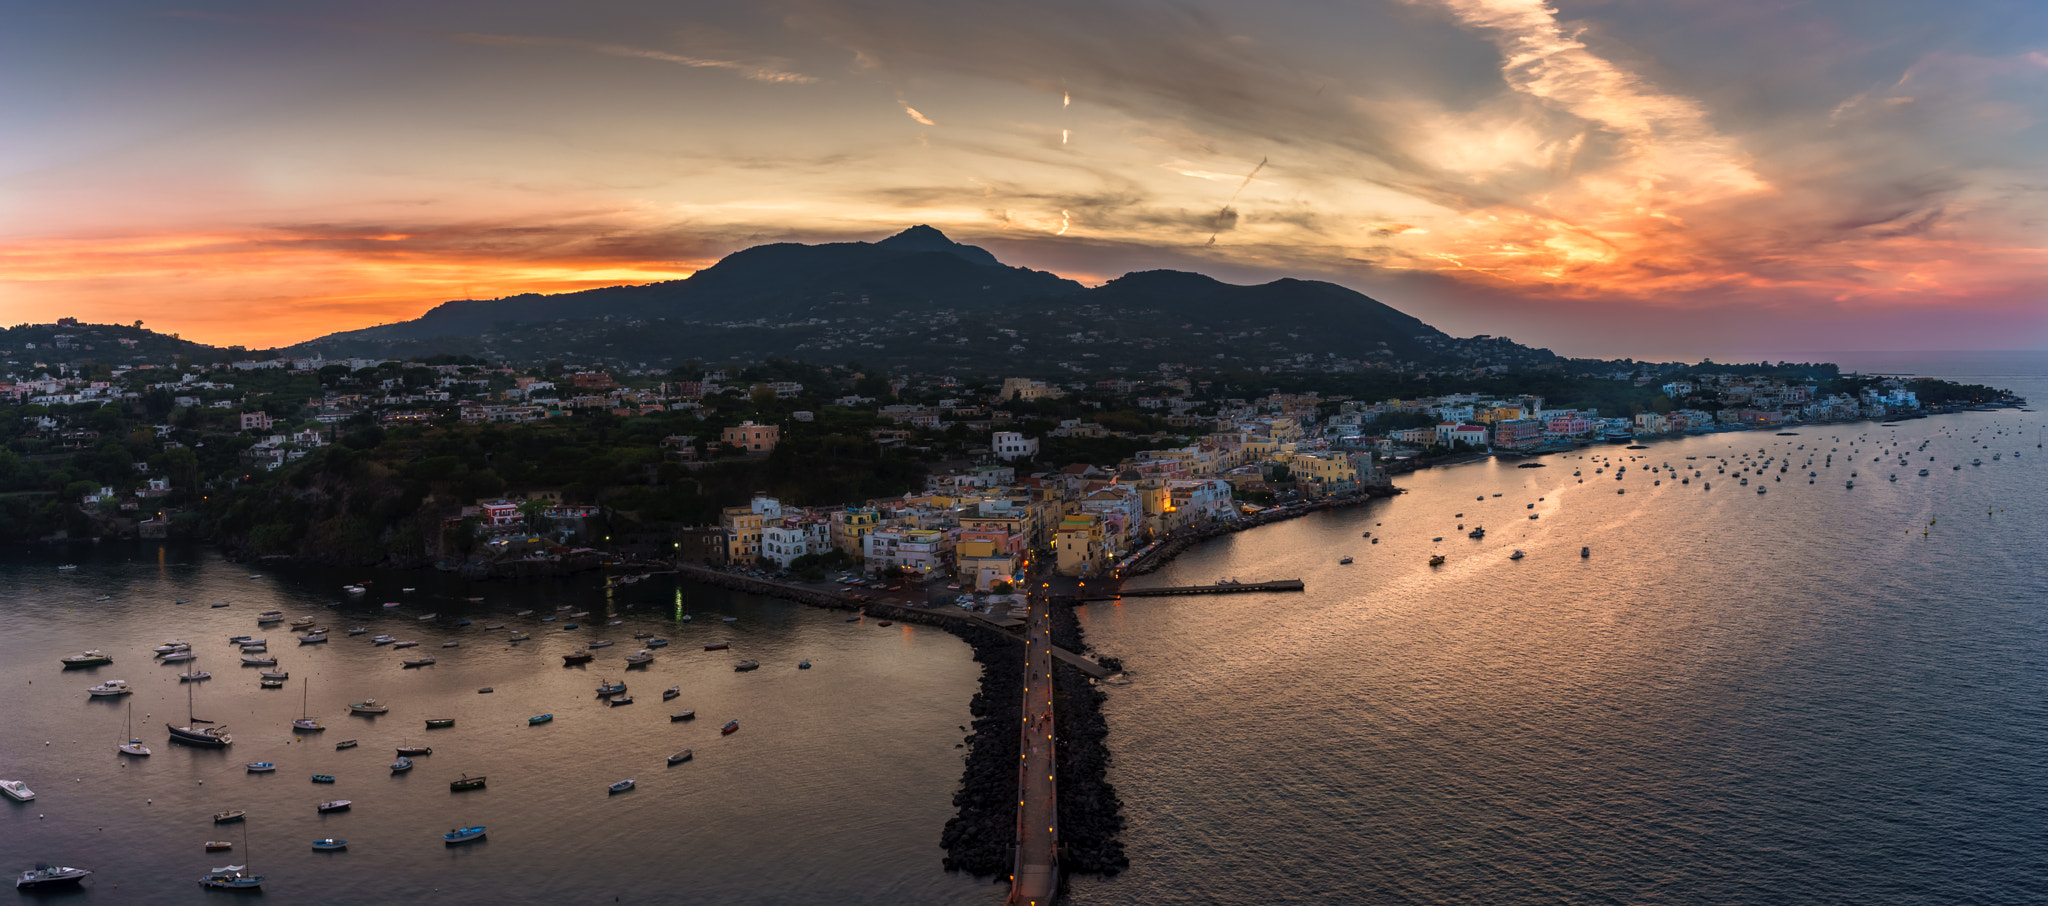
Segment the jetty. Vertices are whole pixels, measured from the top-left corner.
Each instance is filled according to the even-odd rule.
[[[1104,601],[1132,597],[1141,597],[1274,592],[1301,592],[1306,590],[1302,580],[1297,578],[1256,582],[1235,582],[1193,586],[1172,586],[1118,590],[1113,592],[1085,592],[1074,596],[1073,600],[1077,602]]]

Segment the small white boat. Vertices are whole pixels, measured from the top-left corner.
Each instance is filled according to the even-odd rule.
[[[36,799],[36,795],[24,782],[13,780],[0,780],[0,793],[18,801],[30,801]]]
[[[417,617],[417,620],[422,622],[434,620],[438,617],[438,613],[430,613]]]
[[[185,673],[178,674],[178,677],[181,682],[189,682],[205,680],[212,678],[210,672],[201,670],[192,670]]]
[[[240,658],[242,664],[249,666],[274,666],[278,663],[276,657],[267,655],[257,656],[253,656],[245,655]]]
[[[346,810],[350,808],[352,800],[343,799],[321,802],[317,807],[318,813],[325,813]]]
[[[694,757],[691,749],[685,749],[668,756],[667,761],[668,765],[673,765],[690,760]]]
[[[662,701],[672,700],[680,695],[680,686],[672,686],[662,692]]]
[[[614,644],[614,641],[601,639],[590,642],[586,647],[594,649],[604,647],[608,647]]]
[[[187,650],[191,647],[190,643],[180,640],[175,640],[166,643],[155,648],[152,650],[159,655],[164,655],[183,650]]]
[[[258,672],[260,677],[268,679],[277,679],[281,680],[289,678],[289,672],[281,669],[266,669]]]
[[[348,594],[354,596],[359,596],[365,594],[366,588],[360,585],[344,585],[343,590]]]
[[[311,626],[316,622],[316,618],[311,616],[307,616],[294,620],[288,624],[290,629],[303,629]]]
[[[115,679],[89,687],[88,691],[91,696],[98,697],[105,697],[131,694],[133,690],[125,680]]]
[[[436,658],[430,656],[422,658],[406,660],[402,661],[402,667],[407,668],[414,668],[428,666],[432,665],[436,663]]]
[[[49,865],[39,862],[34,869],[23,871],[17,878],[15,884],[18,890],[32,890],[77,885],[87,876],[93,874],[91,870],[81,868]],[[76,567],[59,567],[67,569]]]
[[[383,634],[372,637],[373,644],[378,645],[385,645],[397,642],[397,637]]]
[[[270,762],[256,762],[245,765],[246,769],[248,773],[261,773],[272,772],[276,770],[277,764]]]
[[[637,780],[629,778],[609,785],[608,788],[610,794],[615,794],[624,792],[633,789]]]
[[[654,655],[652,651],[644,648],[634,654],[629,656],[625,659],[625,663],[629,666],[638,666],[650,663],[654,660]]]
[[[350,712],[358,714],[378,714],[387,713],[389,709],[388,704],[381,703],[374,699],[368,699],[348,705]]]
[[[350,636],[355,636],[368,633],[370,631],[365,627],[355,627],[347,630],[347,634]]]

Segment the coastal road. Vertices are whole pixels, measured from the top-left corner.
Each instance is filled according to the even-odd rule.
[[[1018,787],[1019,803],[1016,836],[1017,847],[1008,906],[1044,906],[1053,902],[1058,885],[1053,678],[1054,661],[1050,633],[1050,605],[1045,594],[1030,593],[1025,637],[1027,641]]]

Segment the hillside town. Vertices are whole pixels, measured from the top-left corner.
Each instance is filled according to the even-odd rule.
[[[615,426],[622,446],[638,445],[634,468],[593,483],[537,467],[455,468],[453,482],[417,464],[393,463],[414,485],[412,508],[433,508],[438,528],[395,533],[401,513],[360,528],[429,561],[460,568],[498,560],[592,563],[623,552],[725,566],[815,572],[824,567],[990,591],[1015,582],[1031,552],[1049,552],[1062,575],[1102,575],[1169,533],[1224,525],[1275,507],[1392,492],[1389,475],[1456,457],[1536,455],[1586,444],[1821,422],[1912,417],[1959,403],[1944,383],[1893,377],[1810,379],[1747,369],[1620,370],[1579,375],[1576,396],[1627,403],[1560,405],[1537,395],[1466,390],[1377,400],[1301,387],[1246,392],[1262,376],[1224,375],[1166,363],[1147,376],[1061,381],[1016,377],[996,381],[783,364],[611,372],[554,365],[529,370],[449,356],[417,361],[254,356],[213,363],[41,364],[25,349],[9,351],[0,404],[9,407],[0,464],[14,537],[172,536],[210,524],[202,516],[220,501],[265,485],[336,444],[373,452],[382,443],[483,431],[519,431],[599,442]],[[908,468],[886,496],[855,494],[856,488],[815,484],[806,500],[743,484],[751,464],[772,471],[780,449],[825,440]],[[694,482],[694,496],[664,512],[659,495]]]

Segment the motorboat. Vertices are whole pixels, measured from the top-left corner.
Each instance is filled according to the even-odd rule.
[[[667,701],[675,698],[680,695],[680,686],[672,686],[662,692],[662,700]]]
[[[367,589],[364,586],[351,584],[343,586],[343,590],[348,594],[352,596],[360,596],[365,594]]]
[[[298,731],[321,731],[325,729],[324,725],[318,721],[309,717],[303,717],[292,721],[293,728]]]
[[[402,668],[415,668],[433,665],[436,663],[436,658],[429,656],[424,658],[410,659],[402,661]]]
[[[622,694],[609,699],[608,704],[613,707],[632,704],[634,700],[630,694]]]
[[[358,740],[352,739],[340,741],[335,747],[337,751],[347,749],[358,747]]]
[[[602,679],[596,689],[596,696],[604,697],[623,693],[627,691],[627,686],[623,681],[615,682]]]
[[[210,605],[210,607],[217,608],[225,608],[231,606],[229,602],[221,601],[223,602],[215,602]]]
[[[39,861],[34,869],[23,871],[17,878],[15,885],[19,890],[45,889],[78,884],[87,876],[93,874],[92,870],[80,868],[48,865]]]
[[[464,773],[458,780],[450,782],[450,790],[458,792],[486,788],[486,776],[471,778]]]
[[[69,669],[91,667],[113,663],[113,658],[94,648],[77,655],[68,656],[61,659],[64,668]]]
[[[37,796],[24,782],[13,780],[0,780],[0,793],[5,795],[15,800],[24,802],[34,800]]]
[[[373,644],[379,646],[392,644],[398,641],[396,637],[386,634],[380,634],[372,637]]]
[[[361,714],[380,714],[387,713],[389,709],[388,704],[381,703],[374,699],[367,699],[361,702],[352,703],[347,706],[352,713]]]
[[[313,774],[310,781],[317,784],[332,784],[336,782],[334,775],[328,774]]]
[[[554,719],[552,713],[547,713],[528,718],[528,725],[537,725],[550,722]]]
[[[218,824],[234,822],[244,820],[247,811],[239,809],[232,809],[217,813],[212,816],[213,823]]]
[[[752,660],[742,660],[735,665],[734,670],[737,672],[748,672],[759,668],[759,662]]]
[[[1590,546],[1582,547],[1581,554],[1582,559],[1590,557]]]
[[[197,880],[200,885],[207,888],[233,890],[258,890],[264,880],[263,876],[245,873],[245,865],[230,865],[214,869],[208,874]]]
[[[402,773],[411,770],[415,766],[413,761],[407,757],[399,757],[395,762],[390,765],[390,770],[392,774]]]
[[[318,813],[325,813],[348,810],[352,804],[352,800],[342,799],[320,802],[316,808]]]
[[[668,639],[660,637],[653,637],[646,639],[645,644],[648,649],[666,647],[669,643]]]
[[[689,749],[685,749],[668,756],[667,761],[668,765],[673,765],[693,759],[693,752]]]
[[[448,648],[455,648],[460,646],[460,641],[448,641],[441,644],[441,647],[445,649]]]
[[[348,841],[334,838],[325,838],[312,841],[311,847],[313,851],[337,851],[346,849]]]
[[[523,617],[530,616],[534,611],[530,609],[516,611],[515,616]]]
[[[650,650],[644,648],[624,659],[627,666],[641,666],[651,663],[654,659],[654,653]]]
[[[422,622],[431,621],[438,617],[438,613],[431,613],[423,615],[416,618],[417,620]]]
[[[497,630],[506,628],[504,622],[493,622],[485,625],[484,629],[491,630]]]
[[[633,638],[637,640],[642,640],[651,638],[653,634],[648,632],[637,632],[633,634]]]
[[[195,670],[184,673],[178,674],[178,679],[182,682],[190,682],[210,679],[211,675],[209,671]]]
[[[739,729],[739,722],[735,719],[730,721],[720,728],[723,735],[729,735],[735,732]]]
[[[181,650],[188,650],[191,646],[189,642],[178,640],[174,640],[159,646],[153,649],[154,653],[158,655],[163,655],[172,653]]]
[[[670,718],[671,722],[676,722],[693,720],[695,716],[694,710],[684,710],[684,711],[673,713]]]
[[[256,762],[245,765],[247,773],[264,773],[276,771],[277,764],[270,762]]]
[[[162,656],[161,663],[180,663],[193,660],[198,656],[188,649],[174,652]]]
[[[583,650],[563,655],[563,661],[565,666],[577,664],[586,663],[594,659],[594,655],[587,650]]]
[[[475,826],[471,827],[453,829],[444,835],[444,842],[449,845],[467,843],[483,839],[486,834],[486,826]]]
[[[303,629],[311,626],[316,622],[316,618],[311,616],[306,616],[290,621],[289,628],[296,629]]]
[[[615,794],[625,792],[633,789],[636,784],[636,779],[629,778],[609,785],[608,790],[610,794]]]
[[[455,726],[455,718],[437,718],[435,719],[425,719],[425,725],[427,729],[448,728]]]
[[[1483,539],[1485,535],[1485,529],[1482,527],[1476,527],[1470,532],[1468,532],[1468,538],[1475,539]]]
[[[88,692],[92,697],[107,697],[131,694],[133,690],[125,680],[114,679],[89,687]]]

